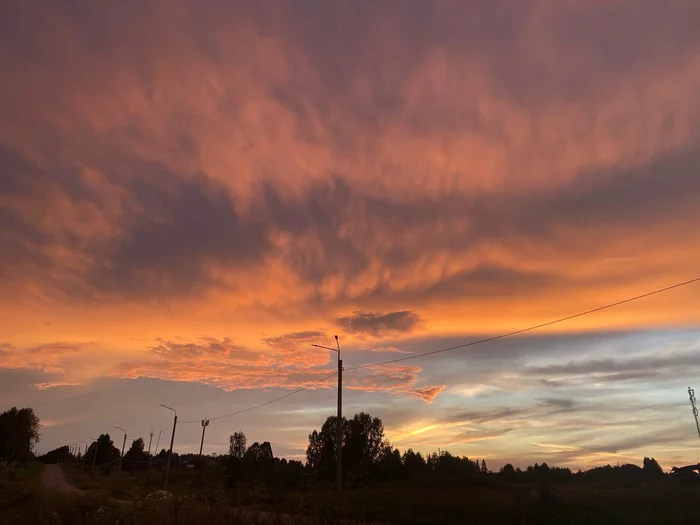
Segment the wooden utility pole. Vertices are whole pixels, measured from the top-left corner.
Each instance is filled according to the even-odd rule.
[[[167,490],[168,479],[170,467],[171,466],[173,443],[174,445],[174,439],[177,423],[177,414],[176,410],[170,407],[161,404],[161,406],[170,410],[175,413],[173,423],[172,433],[170,446],[167,459],[163,490]]]
[[[342,442],[343,432],[342,409],[342,373],[343,369],[338,336],[335,334],[336,348],[315,344],[310,345],[315,347],[337,352],[338,357],[337,362],[338,369],[337,373],[338,379],[337,402],[336,442],[336,486],[338,492],[342,492]]]
[[[337,404],[336,446],[337,455],[336,474],[336,479],[337,491],[342,493],[342,436],[343,432],[342,411],[342,373],[343,369],[338,337],[339,336],[335,335],[338,355],[338,381]]]
[[[209,424],[209,420],[204,418],[201,422],[202,428],[202,434],[200,448],[199,456],[201,457],[202,456],[204,437],[206,428]]]

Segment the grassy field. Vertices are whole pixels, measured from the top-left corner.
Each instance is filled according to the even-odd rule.
[[[41,464],[5,469],[0,476],[0,523],[10,525],[38,524],[75,525],[109,524],[228,525],[264,523],[299,523],[320,524],[343,523],[455,524],[616,524],[691,524],[700,520],[700,511],[696,503],[700,490],[700,485],[682,483],[669,477],[651,487],[621,488],[604,488],[582,484],[551,486],[543,494],[541,488],[528,485],[495,485],[487,487],[429,487],[406,484],[384,484],[347,491],[341,497],[331,490],[275,491],[259,486],[247,486],[229,490],[218,472],[180,472],[172,476],[168,494],[160,493],[163,473],[155,470],[134,474],[98,470],[92,475],[75,467],[63,467],[67,478],[85,493],[80,495],[51,494],[40,486]],[[531,497],[533,489],[538,490],[538,498]]]

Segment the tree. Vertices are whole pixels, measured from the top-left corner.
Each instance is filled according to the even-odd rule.
[[[354,469],[360,469],[366,473],[369,468],[379,460],[385,445],[383,423],[379,417],[372,418],[369,414],[362,412],[355,415],[352,420],[348,421],[345,433],[345,440],[343,452],[343,463],[348,472]]]
[[[425,459],[423,457],[420,452],[416,453],[410,448],[403,454],[402,461],[404,467],[404,471],[408,477],[414,477],[419,475],[425,471],[426,465]]]
[[[122,469],[127,471],[142,470],[147,470],[149,463],[149,458],[145,451],[145,444],[142,438],[138,438],[132,442],[131,446],[124,456],[122,463]]]
[[[69,452],[69,447],[65,445],[64,446],[54,449],[41,456],[39,458],[43,463],[50,464],[55,464],[64,461],[70,457]]]
[[[375,465],[375,471],[373,474],[373,479],[386,480],[397,480],[403,477],[404,470],[403,466],[402,457],[399,451],[393,448],[389,442],[385,441],[378,461]]]
[[[326,419],[323,425],[320,432],[314,430],[309,436],[309,444],[306,451],[307,463],[310,468],[316,472],[319,477],[326,479],[332,479],[335,473],[336,455],[336,416],[331,416]],[[343,420],[344,426],[347,421]]]
[[[269,442],[264,442],[261,444],[255,441],[246,451],[242,459],[242,473],[244,478],[250,480],[258,482],[264,482],[269,486],[273,486],[274,482],[274,456]]]
[[[481,471],[483,474],[487,474],[488,472],[487,466],[486,465],[485,460],[482,459],[481,464]]]
[[[355,480],[368,479],[374,467],[380,460],[383,452],[388,444],[385,442],[383,424],[380,418],[374,418],[366,413],[358,413],[350,420],[342,420],[343,470],[344,474]],[[320,432],[315,430],[309,435],[309,443],[306,454],[308,466],[324,479],[332,479],[335,473],[336,455],[336,416],[329,416],[322,427]]]
[[[663,475],[663,469],[659,464],[654,458],[650,458],[644,457],[643,464],[643,470],[644,474],[651,477],[654,476],[658,476]]]
[[[94,461],[97,464],[109,463],[115,459],[119,458],[121,454],[119,449],[114,446],[109,434],[101,434],[96,441],[90,445],[85,456],[86,464],[90,464]],[[95,460],[95,450],[97,454],[97,456]]]
[[[131,446],[128,451],[128,452],[138,454],[143,454],[145,450],[145,444],[143,439],[142,438],[138,438],[132,442]]]
[[[243,457],[244,460],[256,463],[271,461],[274,457],[272,451],[271,446],[269,442],[265,442],[261,444],[255,442],[246,451]]]
[[[31,458],[33,449],[35,445],[40,439],[40,432],[41,426],[39,418],[35,415],[32,408],[28,408],[18,409],[14,407],[9,410],[0,414],[0,458],[12,456],[18,460],[25,461]]]
[[[245,434],[241,430],[231,435],[229,439],[229,455],[235,458],[239,459],[243,458],[246,452],[246,446],[247,442]]]
[[[508,463],[501,468],[499,473],[505,481],[513,481],[516,477],[516,472],[512,464]]]

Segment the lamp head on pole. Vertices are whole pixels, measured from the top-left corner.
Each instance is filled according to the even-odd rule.
[[[335,352],[338,354],[338,360],[340,360],[340,349],[338,340],[338,336],[337,335],[335,336],[337,348],[328,347],[323,345],[315,344],[311,344],[311,346],[328,350]]]

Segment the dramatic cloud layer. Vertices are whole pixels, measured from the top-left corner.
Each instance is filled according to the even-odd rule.
[[[700,7],[693,0],[666,2],[627,0],[601,5],[539,1],[372,2],[171,0],[61,3],[33,0],[0,5],[0,363],[13,387],[5,393],[10,402],[33,400],[48,420],[46,447],[98,430],[62,411],[61,403],[90,408],[95,398],[138,384],[141,398],[122,397],[140,406],[155,393],[177,399],[197,417],[230,412],[231,399],[255,405],[333,374],[336,355],[311,345],[332,346],[338,333],[345,365],[346,411],[365,410],[384,418],[392,441],[425,449],[452,445],[456,451],[517,463],[544,457],[580,465],[651,454],[654,446],[688,443],[681,427],[671,426],[669,406],[685,405],[684,390],[700,363],[696,357],[700,304],[696,285],[555,326],[535,337],[500,341],[414,361],[380,365],[393,356],[408,357],[580,312],[697,276],[700,247]],[[248,414],[249,431],[297,456],[309,431],[332,411],[333,378],[293,397],[274,427],[263,411]],[[629,421],[609,408],[636,391],[649,424],[610,429],[601,420]],[[146,428],[150,417],[112,400],[115,412]],[[658,456],[680,462],[687,454],[658,451]],[[225,448],[225,429],[211,438]]]

